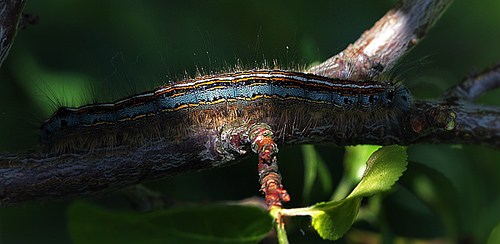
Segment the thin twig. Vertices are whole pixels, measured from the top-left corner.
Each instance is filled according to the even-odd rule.
[[[480,97],[486,92],[500,87],[500,61],[494,65],[486,69],[478,74],[473,73],[466,77],[461,83],[446,90],[442,96],[444,98],[454,98],[465,99],[472,102],[476,101]]]

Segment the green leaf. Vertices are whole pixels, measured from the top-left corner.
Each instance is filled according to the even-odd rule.
[[[462,204],[460,201],[460,196],[458,190],[449,179],[448,177],[435,169],[417,162],[411,162],[411,163],[404,175],[399,182],[402,185],[411,192],[436,213],[441,219],[447,232],[447,236],[451,239],[458,239],[463,232],[462,227],[462,221],[463,223],[461,212]]]
[[[304,200],[309,199],[310,194],[313,187],[314,182],[316,178],[317,172],[317,163],[318,159],[317,157],[317,153],[314,147],[314,145],[303,145],[302,144],[301,149],[303,155],[304,165],[304,179],[303,198]]]
[[[338,239],[344,235],[351,227],[358,212],[362,197],[358,197],[356,198],[351,198],[336,202],[320,203],[312,207],[312,209],[317,210],[316,214],[311,215],[313,219],[312,224],[320,236],[325,239],[334,240]]]
[[[496,244],[500,243],[500,223],[498,223],[498,224],[492,231],[488,239],[488,240],[487,244]]]
[[[326,164],[322,158],[319,154],[314,145],[302,145],[301,150],[303,155],[304,165],[304,179],[303,198],[305,203],[309,200],[314,183],[317,177],[320,182],[324,192],[330,193],[332,189],[332,178],[329,170]]]
[[[366,163],[369,158],[375,151],[381,147],[377,145],[359,145],[355,146],[351,146],[345,147],[344,165],[345,165],[343,176],[330,200],[337,201],[342,199],[346,197],[353,188],[361,179],[366,168]]]
[[[406,151],[403,147],[395,145],[382,147],[373,154],[367,161],[367,167],[360,182],[347,198],[354,197],[366,197],[380,192],[389,190],[399,178],[406,169],[407,163],[407,156]]]
[[[332,176],[328,167],[326,163],[319,157],[317,168],[318,172],[318,177],[321,183],[322,188],[325,193],[331,193],[332,189]]]
[[[74,243],[257,243],[271,231],[273,223],[273,219],[267,211],[252,206],[219,205],[200,207],[178,208],[146,214],[131,212],[115,212],[83,202],[75,202],[68,210],[69,230]]]
[[[376,151],[367,161],[367,167],[360,182],[349,196],[343,200],[320,203],[308,208],[282,210],[283,215],[310,215],[312,218],[312,224],[322,238],[331,240],[335,240],[343,236],[351,227],[359,210],[360,204],[363,197],[369,196],[390,189],[406,169],[407,161],[407,156],[404,148],[399,146],[386,146]]]
[[[345,165],[344,176],[352,182],[358,183],[362,177],[363,173],[366,168],[366,163],[371,155],[377,150],[382,147],[377,145],[359,145],[355,146],[351,146],[345,147],[344,163]]]

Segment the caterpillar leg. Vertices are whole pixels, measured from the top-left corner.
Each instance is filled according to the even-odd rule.
[[[268,207],[281,207],[283,203],[289,201],[290,197],[287,192],[283,187],[281,183],[282,178],[278,170],[277,159],[276,155],[278,151],[277,145],[273,139],[273,133],[269,125],[260,123],[258,123],[250,126],[248,130],[252,151],[258,154],[258,158],[259,164],[258,163],[259,180],[261,187],[266,199],[266,203]]]

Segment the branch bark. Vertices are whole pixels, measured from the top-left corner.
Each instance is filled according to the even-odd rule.
[[[20,25],[19,24],[22,18],[22,12],[26,3],[26,0],[4,0],[0,2],[0,68],[8,55],[8,54],[16,36]]]
[[[50,158],[43,154],[27,159],[29,152],[14,154],[0,154],[0,205],[5,206],[20,205],[35,201],[85,197],[102,194],[144,181],[196,170],[213,168],[217,165],[207,163],[199,158],[205,147],[196,142],[209,140],[210,135],[220,135],[221,131],[214,131],[199,138],[189,138],[194,141],[180,141],[169,149],[157,147],[158,153],[136,151],[136,156],[90,152],[85,161],[81,159],[82,155],[72,154]],[[349,135],[333,126],[322,128],[314,125],[324,123],[329,118],[317,118],[305,121],[293,121],[295,127],[301,130],[297,132],[286,126],[287,121],[282,121],[287,116],[276,116],[260,123],[267,123],[273,128],[286,128],[281,131],[274,131],[277,144],[330,143],[340,146],[360,144],[374,144],[387,145],[392,144],[409,145],[417,143],[431,143],[478,144],[500,149],[500,108],[495,106],[481,105],[472,102],[484,92],[499,86],[500,69],[498,64],[477,75],[471,76],[461,84],[449,90],[439,99],[416,100],[408,112],[389,122],[384,118],[374,118],[355,129],[349,130]],[[406,52],[419,42],[451,2],[451,0],[416,0],[414,1],[401,1],[357,41],[342,52],[319,65],[312,68],[308,71],[321,75],[345,79],[373,79],[389,71]],[[160,150],[168,150],[177,152],[174,158],[160,158],[166,154]],[[36,187],[50,189],[50,194],[41,193]],[[242,154],[234,157],[234,163],[246,156]],[[229,137],[228,142],[234,142],[237,138]],[[134,160],[138,158],[142,160],[139,166]],[[105,179],[101,178],[103,174],[112,176]],[[308,126],[299,127],[300,122]],[[5,188],[9,184],[15,187]],[[192,147],[197,144],[199,148]]]
[[[406,145],[416,143],[456,143],[484,145],[500,149],[500,108],[492,106],[474,104],[473,102],[483,94],[500,86],[500,62],[478,74],[474,74],[466,78],[462,83],[447,90],[439,99],[415,101],[405,120],[400,122],[406,131],[400,137],[398,144]],[[325,76],[344,79],[374,79],[390,71],[404,55],[421,40],[450,4],[453,0],[421,0],[407,1],[401,0],[369,30],[364,33],[355,43],[350,45],[343,51],[320,64],[310,68],[309,72]],[[369,134],[377,134],[373,131],[365,131]],[[378,133],[387,133],[382,130]],[[372,128],[378,128],[374,124]],[[389,137],[394,133],[388,133]]]
[[[488,68],[482,72],[478,74],[473,73],[464,79],[461,83],[446,90],[442,96],[444,98],[451,98],[464,99],[469,101],[474,102],[486,92],[500,87],[500,62],[497,62],[496,64]]]
[[[405,54],[420,41],[439,18],[453,0],[401,0],[369,30],[365,31],[357,41],[349,46],[343,51],[320,64],[309,69],[308,72],[324,76],[345,79],[375,79],[380,75],[389,72]]]

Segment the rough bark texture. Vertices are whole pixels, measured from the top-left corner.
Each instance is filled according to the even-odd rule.
[[[397,3],[394,8],[390,10],[369,30],[365,31],[357,41],[349,46],[343,51],[320,64],[309,69],[309,72],[325,76],[347,79],[372,79],[390,71],[405,54],[421,40],[450,4],[454,0],[402,0]]]
[[[447,90],[441,98],[429,100],[415,100],[411,109],[397,120],[390,123],[381,119],[374,119],[365,124],[359,133],[347,135],[332,131],[321,131],[330,134],[319,141],[315,136],[319,129],[313,127],[298,136],[310,135],[310,138],[301,138],[295,143],[329,142],[339,146],[358,144],[377,144],[384,145],[393,144],[408,145],[416,143],[478,144],[500,149],[500,107],[472,103],[482,94],[500,85],[500,69],[498,64],[481,73],[467,78],[460,84]],[[402,0],[369,30],[345,50],[321,64],[311,68],[309,72],[329,77],[357,79],[375,78],[390,71],[402,57],[406,53],[422,39],[430,28],[452,1],[448,0],[416,0],[412,1]],[[20,159],[14,164],[4,161],[0,168],[7,175],[1,175],[2,181],[8,178],[17,182],[15,192],[29,191],[34,180],[39,186],[44,186],[37,177],[49,172],[69,175],[77,173],[82,170],[95,171],[88,162],[81,168],[72,162],[78,159],[78,155],[67,155],[64,160],[68,163],[57,165],[47,162],[47,158],[34,159],[31,166]],[[117,173],[114,165],[108,164],[105,171],[96,171],[95,176],[107,172],[124,178],[122,182],[109,188],[98,178],[87,179],[100,187],[97,188],[88,187],[77,192],[64,188],[65,184],[59,184],[60,188],[51,189],[57,197],[48,197],[48,199],[56,199],[82,197],[108,192],[143,180],[160,178],[167,175],[154,175],[149,169],[146,175],[137,175],[136,179]],[[20,14],[19,6],[9,13],[4,0],[1,17],[2,25],[0,30],[3,60],[6,55],[15,35]],[[44,199],[32,199],[39,196],[31,196],[11,202],[8,198],[3,202],[6,206],[23,204]],[[123,163],[131,158],[125,158],[119,162],[126,171],[141,171],[141,165]],[[201,164],[194,168],[176,168],[175,174],[212,167],[209,163],[205,166]],[[40,171],[33,178],[20,174],[30,168],[39,167]],[[23,153],[1,155],[4,159],[8,157],[14,158],[21,157]],[[97,154],[93,158],[95,162],[105,160]],[[13,190],[0,188],[0,195]],[[295,142],[277,140],[277,143],[290,144]],[[46,185],[54,186],[52,181]],[[23,1],[17,2],[23,6]],[[278,138],[281,132],[277,131]]]
[[[494,89],[500,87],[500,62],[498,62],[489,68],[478,74],[471,74],[462,81],[461,83],[446,90],[442,97],[447,98],[453,98],[464,99],[473,102],[475,101],[485,93]]]
[[[19,28],[19,24],[22,18],[22,12],[27,1],[21,0],[5,0],[0,2],[0,67],[8,55],[8,54],[16,36]]]

